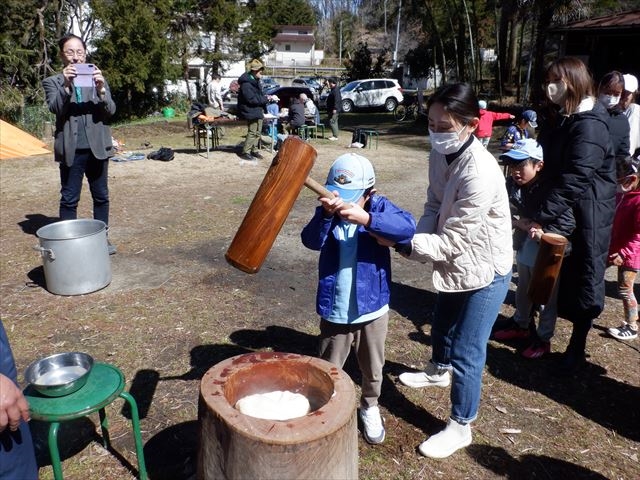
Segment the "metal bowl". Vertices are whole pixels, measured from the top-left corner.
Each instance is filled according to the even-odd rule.
[[[41,394],[52,397],[58,397],[70,394],[80,389],[86,382],[94,362],[93,358],[88,354],[80,352],[66,352],[52,355],[33,362],[26,368],[24,376],[26,381],[30,384]]]

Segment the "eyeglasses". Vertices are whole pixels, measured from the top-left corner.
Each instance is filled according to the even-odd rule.
[[[63,52],[66,57],[73,57],[75,56],[80,57],[84,57],[86,54],[84,50],[64,50]]]

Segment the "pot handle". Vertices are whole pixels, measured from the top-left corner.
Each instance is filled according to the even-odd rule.
[[[34,245],[33,250],[40,252],[40,253],[44,258],[46,253],[48,255],[50,260],[55,260],[55,255],[52,249],[47,249],[40,246],[35,246]]]

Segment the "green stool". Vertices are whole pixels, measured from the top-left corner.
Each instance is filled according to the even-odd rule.
[[[61,397],[49,397],[42,395],[29,385],[23,392],[30,406],[31,418],[50,423],[48,438],[48,444],[55,480],[63,480],[61,463],[57,440],[57,435],[61,422],[77,419],[98,411],[102,433],[103,444],[105,448],[109,448],[110,444],[108,428],[108,422],[104,408],[119,397],[128,402],[131,410],[131,418],[138,462],[139,478],[144,480],[148,479],[145,465],[138,410],[135,399],[128,393],[124,391],[125,380],[122,372],[115,366],[102,363],[95,363],[84,386],[75,392]]]
[[[308,140],[309,136],[308,127],[307,125],[302,125],[298,127],[297,128],[297,135],[303,140]]]
[[[375,129],[362,129],[361,131],[362,133],[367,135],[368,136],[367,143],[369,149],[371,149],[372,144],[372,140],[375,136],[376,145],[375,143],[376,149],[378,149],[378,141],[379,135],[377,130]]]
[[[305,126],[305,130],[306,140],[310,140],[313,138],[317,138],[317,126],[314,124],[310,124]]]

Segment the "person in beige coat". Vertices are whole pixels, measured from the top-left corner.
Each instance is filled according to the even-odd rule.
[[[419,445],[419,453],[432,458],[445,458],[471,443],[471,422],[476,418],[479,407],[483,369],[485,364],[487,344],[491,330],[508,290],[513,262],[510,210],[503,176],[494,158],[473,134],[479,123],[479,111],[477,99],[470,85],[459,83],[443,86],[430,97],[428,105],[429,131],[432,150],[429,157],[429,183],[424,211],[409,248],[399,246],[397,250],[410,260],[433,264],[433,283],[438,292],[431,332],[432,356],[424,371],[403,373],[398,377],[401,383],[410,387],[451,387],[451,411],[446,428]]]

